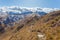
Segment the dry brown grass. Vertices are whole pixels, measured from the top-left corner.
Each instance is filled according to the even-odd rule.
[[[39,20],[37,20],[34,18],[34,20],[31,19],[27,24],[24,25],[24,27],[18,31],[18,30],[16,30],[17,27],[21,25],[19,25],[17,24],[17,25],[15,25],[15,27],[13,31],[10,31],[10,32],[6,32],[5,37],[3,37],[4,40],[40,40],[37,35],[38,35],[38,33],[44,34],[46,36],[44,37],[45,39],[44,40],[60,40],[60,11],[52,12],[40,18]],[[14,31],[17,31],[14,33]],[[6,35],[6,34],[8,34]],[[8,35],[8,36],[7,36]]]

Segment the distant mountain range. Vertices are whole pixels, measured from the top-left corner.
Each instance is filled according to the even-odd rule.
[[[34,15],[38,14],[38,17],[42,16],[50,12],[60,10],[60,9],[56,8],[31,8],[19,7],[14,6],[10,7],[0,7],[0,24],[5,23],[3,24],[7,24],[18,21],[22,19],[26,19],[24,18],[26,17],[36,14]]]

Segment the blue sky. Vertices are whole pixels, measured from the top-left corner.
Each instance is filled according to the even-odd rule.
[[[45,8],[43,7],[48,8],[60,8],[60,0],[0,0],[0,6],[16,6],[29,7],[42,7]]]

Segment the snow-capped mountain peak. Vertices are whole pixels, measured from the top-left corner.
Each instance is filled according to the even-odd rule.
[[[21,7],[16,6],[13,6],[9,7],[0,7],[0,23],[1,21],[5,23],[3,24],[8,24],[12,22],[15,22],[22,19],[25,19],[25,17],[30,17],[32,15],[36,14],[38,16],[42,16],[50,12],[60,10],[59,8],[33,8]]]

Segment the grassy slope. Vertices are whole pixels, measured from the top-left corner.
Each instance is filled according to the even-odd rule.
[[[55,11],[57,12],[52,12],[44,16],[39,19],[38,20],[34,19],[30,21],[25,25],[24,26],[24,27],[15,33],[11,34],[11,36],[8,36],[8,39],[7,37],[3,40],[41,40],[37,38],[39,37],[37,36],[39,32],[40,33],[45,34],[46,39],[44,40],[60,40],[60,11]]]

